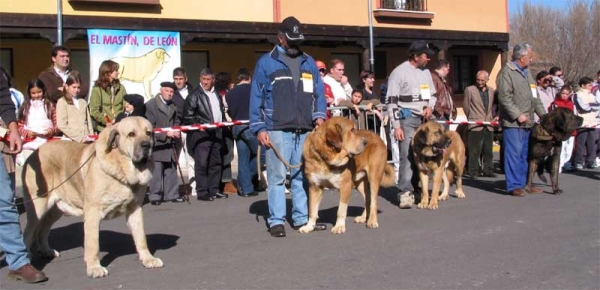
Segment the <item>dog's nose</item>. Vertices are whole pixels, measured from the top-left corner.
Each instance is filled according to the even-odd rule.
[[[140,145],[143,149],[150,149],[151,145],[149,141],[142,141]]]

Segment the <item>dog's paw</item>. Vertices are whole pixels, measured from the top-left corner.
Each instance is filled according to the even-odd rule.
[[[563,193],[563,190],[561,189],[557,189],[552,192],[556,195],[559,195]]]
[[[418,208],[420,209],[424,209],[428,207],[428,202],[423,202],[425,201],[421,202],[418,204]]]
[[[446,193],[447,194],[443,194],[439,196],[438,197],[438,201],[443,201],[447,200],[449,195]]]
[[[466,198],[466,196],[462,190],[459,191],[458,189],[456,192],[456,196],[459,198]]]
[[[438,208],[438,206],[437,202],[430,202],[428,206],[427,205],[427,209],[432,210],[434,210]]]
[[[305,225],[301,227],[300,227],[298,231],[301,233],[309,233],[314,231],[314,226]]]
[[[366,221],[366,216],[358,216],[354,219],[354,223],[365,223]]]
[[[104,277],[108,275],[108,271],[106,268],[99,265],[95,266],[92,266],[87,268],[87,273],[88,277],[95,278],[100,278]]]
[[[341,234],[345,233],[346,229],[345,226],[334,226],[331,231],[334,234]]]
[[[154,268],[160,268],[164,266],[164,265],[161,259],[152,257],[153,258],[146,259],[141,261],[144,267],[149,269]]]
[[[367,228],[372,228],[372,229],[380,227],[379,226],[377,221],[369,221],[367,224]]]
[[[60,256],[60,254],[58,251],[51,249],[40,249],[38,252],[38,253],[40,257],[49,259],[56,258]]]

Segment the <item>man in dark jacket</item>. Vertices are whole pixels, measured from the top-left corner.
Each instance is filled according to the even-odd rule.
[[[282,21],[278,36],[279,44],[271,51],[262,56],[257,62],[252,80],[249,117],[251,131],[255,133],[260,144],[270,148],[272,145],[277,148],[285,160],[291,164],[299,164],[302,160],[302,150],[305,139],[314,126],[322,124],[326,117],[326,102],[323,83],[314,59],[300,50],[299,46],[304,39],[304,35],[300,31],[300,22],[294,17],[288,17]],[[270,234],[274,237],[285,237],[286,204],[285,183],[287,170],[282,161],[277,158],[272,149],[268,149],[266,153],[268,180],[268,203],[270,215],[268,219]],[[290,174],[290,181],[293,207],[292,218],[294,228],[299,228],[308,222],[307,190],[302,169],[292,168]],[[325,224],[317,224],[314,229],[319,230],[325,229]]]
[[[9,270],[8,276],[14,279],[21,280],[28,283],[35,283],[48,280],[44,273],[36,269],[31,265],[26,248],[24,244],[19,221],[19,214],[17,209],[14,205],[14,192],[11,186],[11,180],[3,163],[0,167],[0,247],[5,252],[6,260]],[[9,146],[8,150],[10,154],[18,154],[22,148],[22,142],[18,130],[14,104],[11,98],[11,94],[9,90],[8,81],[4,74],[0,74],[0,116],[9,129]]]
[[[68,48],[63,46],[56,46],[52,49],[51,56],[52,65],[48,68],[40,73],[38,77],[45,85],[49,99],[55,104],[64,95],[63,90],[64,83],[70,71],[70,52]],[[82,83],[80,92],[78,98],[87,99],[89,89],[88,85]]]
[[[182,125],[183,123],[183,111],[185,100],[193,88],[192,84],[188,82],[188,77],[185,69],[181,67],[178,67],[173,70],[173,81],[177,88],[177,89],[174,93],[173,101],[176,105],[178,110],[177,113]],[[193,158],[185,145],[187,138],[187,133],[183,131],[181,136],[182,148],[178,148],[179,162],[180,166],[185,167],[187,172],[188,182],[193,196],[196,196],[196,182],[194,174],[194,162]]]
[[[195,176],[197,181],[196,186],[197,200],[212,201],[216,198],[219,199],[228,197],[229,196],[220,192],[222,165],[221,149],[223,141],[223,134],[220,128],[208,130],[188,130],[186,144],[188,151],[193,156],[195,164],[194,168]],[[200,73],[200,85],[190,92],[185,101],[183,121],[185,125],[204,124],[217,122],[221,122],[225,120],[224,107],[222,100],[215,91],[214,86],[215,77],[211,69],[205,67]]]
[[[179,202],[184,202],[178,193],[177,167],[174,153],[174,149],[180,141],[180,131],[169,131],[165,133],[155,133],[155,144],[153,150],[153,155],[155,162],[155,166],[152,179],[149,186],[149,199],[152,205],[160,205],[162,201]],[[171,82],[161,82],[160,94],[146,103],[146,117],[155,128],[162,128],[180,125],[175,104],[172,103],[173,94],[177,87]]]

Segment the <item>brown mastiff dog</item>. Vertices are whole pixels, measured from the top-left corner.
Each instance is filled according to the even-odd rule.
[[[560,155],[562,147],[562,141],[566,141],[571,137],[573,132],[582,125],[583,121],[581,117],[575,115],[571,110],[560,107],[541,117],[540,123],[535,124],[530,135],[528,154],[529,166],[527,182],[525,190],[531,192],[533,176],[537,172],[541,177],[544,173],[544,170],[551,174],[552,192],[557,195],[563,192],[558,186],[558,177],[560,162]]]
[[[418,208],[438,209],[438,200],[446,200],[448,197],[450,182],[454,180],[454,174],[456,174],[456,183],[457,187],[456,194],[458,198],[466,198],[462,188],[462,178],[465,162],[465,146],[459,134],[453,131],[445,131],[442,125],[432,121],[429,121],[418,128],[412,140],[411,144],[414,156],[414,160],[419,170],[419,175],[421,183],[422,195]],[[431,200],[429,198],[428,188],[429,174],[433,172],[433,184]],[[443,179],[444,187],[442,194],[438,197],[438,193]]]
[[[378,135],[372,132],[364,130],[356,131],[354,122],[342,117],[333,117],[321,125],[307,137],[303,148],[304,166],[305,176],[309,183],[309,219],[307,224],[299,229],[299,232],[304,233],[312,232],[318,218],[318,211],[324,188],[337,188],[340,192],[340,198],[336,223],[331,232],[335,234],[343,234],[346,230],[345,222],[348,204],[351,194],[352,188],[356,187],[365,200],[365,208],[361,216],[355,218],[356,223],[367,223],[367,228],[377,228],[377,198],[380,186],[389,187],[395,183],[394,171],[391,165],[387,165],[387,148]]]
[[[52,225],[64,214],[83,217],[84,227],[84,259],[87,265],[87,275],[94,278],[107,276],[108,272],[106,268],[101,266],[99,258],[99,233],[101,220],[115,218],[125,214],[141,262],[147,268],[163,267],[163,262],[151,254],[148,250],[144,228],[142,206],[149,181],[152,177],[153,162],[152,151],[154,141],[152,125],[143,117],[128,117],[109,128],[103,130],[97,141],[88,145],[69,141],[52,141],[43,145],[26,160],[22,173],[25,205],[27,212],[27,225],[24,231],[26,245],[32,254],[35,250],[44,257],[55,257],[60,254],[48,245],[48,236]]]

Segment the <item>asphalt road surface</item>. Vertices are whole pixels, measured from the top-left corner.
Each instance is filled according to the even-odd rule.
[[[286,224],[287,238],[272,238],[267,231],[264,218],[268,213],[265,192],[254,198],[231,197],[227,200],[208,202],[194,201],[190,204],[167,204],[144,207],[145,225],[149,249],[166,264],[162,269],[145,269],[137,259],[134,244],[123,218],[102,222],[100,236],[101,262],[109,271],[108,277],[97,279],[87,278],[83,257],[83,233],[81,217],[64,217],[56,223],[50,235],[50,244],[62,254],[53,260],[36,260],[35,265],[42,268],[50,279],[40,285],[29,285],[8,280],[6,263],[0,265],[0,289],[195,289],[200,288],[225,289],[522,289],[600,289],[600,170],[584,170],[576,173],[562,174],[559,179],[565,192],[561,197],[548,194],[550,186],[539,184],[547,192],[518,198],[504,195],[503,174],[496,178],[464,179],[466,199],[451,198],[434,211],[416,209],[400,210],[396,205],[396,189],[382,190],[379,199],[379,229],[368,229],[362,224],[354,224],[352,219],[362,211],[362,200],[356,191],[351,198],[346,234],[334,235],[328,231],[299,234]],[[338,193],[330,190],[325,194],[319,214],[330,230],[335,221]]]

